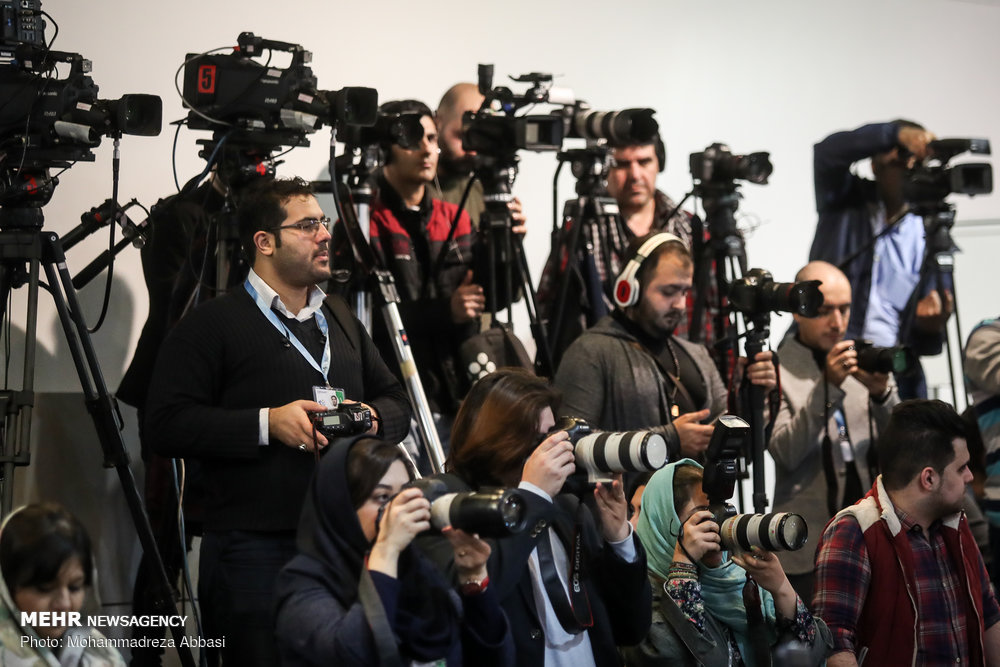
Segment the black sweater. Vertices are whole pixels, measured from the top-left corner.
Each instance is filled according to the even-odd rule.
[[[295,531],[307,488],[315,466],[314,456],[273,440],[268,446],[259,445],[259,410],[263,407],[278,407],[299,399],[312,399],[312,387],[325,381],[294,347],[285,346],[285,336],[268,321],[242,287],[201,306],[184,318],[164,341],[151,381],[145,426],[153,451],[164,456],[195,457],[203,461],[208,497],[206,501],[206,529],[215,530]],[[401,440],[409,426],[410,409],[405,392],[383,362],[367,334],[361,328],[360,349],[355,349],[343,326],[362,326],[355,318],[345,323],[338,321],[327,306],[323,306],[329,325],[331,353],[329,385],[345,389],[345,397],[372,405],[382,419],[380,434],[391,442]]]

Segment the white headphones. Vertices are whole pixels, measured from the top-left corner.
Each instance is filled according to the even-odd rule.
[[[621,309],[634,305],[639,300],[640,286],[636,276],[645,259],[661,245],[673,241],[684,243],[678,236],[668,233],[658,233],[644,242],[619,275],[615,282],[613,297],[615,302]]]

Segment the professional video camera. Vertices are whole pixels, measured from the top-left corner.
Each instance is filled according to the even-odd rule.
[[[299,146],[308,144],[306,136],[325,124],[372,125],[377,114],[377,92],[372,88],[348,87],[335,91],[319,90],[310,66],[312,55],[300,45],[261,38],[248,31],[238,36],[238,44],[230,54],[188,54],[184,64],[183,103],[190,111],[186,122],[191,129],[236,130],[235,140],[271,146]],[[252,60],[265,50],[291,53],[291,63],[284,69]]]
[[[795,313],[805,317],[815,317],[823,303],[823,296],[819,289],[820,281],[816,280],[793,283],[775,283],[770,272],[763,269],[755,268],[746,273],[743,277],[733,282],[729,294],[730,303],[739,310],[749,315],[766,314],[772,311]]]
[[[512,154],[518,150],[545,151],[558,151],[561,147],[563,138],[581,138],[591,140],[607,140],[613,143],[650,142],[659,129],[652,109],[628,109],[617,111],[595,111],[585,102],[577,100],[570,90],[552,86],[552,74],[535,72],[510,78],[515,82],[532,84],[524,94],[517,95],[508,87],[493,87],[493,65],[479,65],[479,88],[485,99],[479,111],[466,113],[463,119],[463,148],[490,156],[500,156]],[[531,104],[551,104],[563,107],[551,114],[516,116],[518,110]]]
[[[713,520],[719,525],[722,547],[729,552],[747,552],[754,546],[769,551],[798,550],[807,542],[808,529],[804,519],[799,515],[791,513],[739,514],[728,501],[732,497],[739,474],[737,459],[744,454],[750,431],[750,425],[740,418],[732,415],[722,415],[716,423],[706,454],[703,482],[703,490],[709,500],[708,510],[713,514]]]
[[[958,164],[951,167],[947,166],[948,162],[957,155],[967,152],[979,155],[991,155],[990,144],[987,139],[943,139],[930,142],[928,146],[931,156],[928,164],[919,164],[908,172],[908,177],[904,184],[904,196],[916,209],[938,203],[952,193],[962,194],[972,196],[991,193],[993,188],[992,169],[991,164],[978,162]]]
[[[773,170],[768,152],[756,152],[744,155],[736,155],[731,152],[728,145],[716,142],[707,147],[704,151],[690,154],[689,162],[691,176],[704,188],[734,188],[734,180],[744,180],[757,184],[766,184]]]
[[[573,444],[576,465],[587,472],[587,482],[591,484],[602,481],[609,481],[611,474],[629,472],[652,472],[666,464],[668,455],[666,443],[661,435],[646,431],[612,432],[592,431],[586,420],[564,416],[550,429],[549,434],[562,430],[568,433]]]
[[[99,88],[90,76],[91,63],[80,54],[54,51],[45,45],[40,0],[0,1],[3,31],[0,47],[0,100],[0,142],[4,147],[0,155],[0,206],[39,208],[50,199],[57,180],[38,173],[49,168],[67,168],[75,161],[94,161],[92,149],[98,146],[104,136],[138,135],[151,136],[159,134],[163,104],[156,95],[132,94],[116,99],[98,99]],[[56,78],[56,67],[61,64],[69,65],[65,78]],[[40,216],[32,216],[30,224],[40,226]]]
[[[372,426],[372,415],[369,409],[358,403],[345,403],[341,402],[330,410],[310,413],[310,417],[315,429],[328,438],[344,437],[364,433],[370,430]]]
[[[470,533],[475,533],[484,538],[502,538],[522,532],[526,526],[526,504],[521,492],[516,489],[499,489],[477,492],[450,492],[444,481],[434,478],[422,478],[411,482],[406,486],[420,489],[431,504],[431,524],[433,529],[440,530],[450,525]]]
[[[892,373],[898,376],[914,372],[918,367],[918,357],[908,346],[881,347],[875,346],[870,340],[859,340],[854,343],[857,354],[857,364],[860,369],[870,373]]]

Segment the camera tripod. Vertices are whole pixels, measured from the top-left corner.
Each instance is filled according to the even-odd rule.
[[[434,472],[443,472],[445,456],[443,450],[398,307],[400,297],[391,272],[382,266],[371,247],[368,237],[370,209],[373,194],[369,177],[377,165],[377,156],[363,147],[348,147],[349,152],[339,158],[335,155],[336,141],[336,126],[332,134],[329,167],[331,180],[330,184],[337,212],[361,274],[371,281],[365,288],[358,291],[356,300],[357,316],[370,332],[372,323],[369,288],[381,297],[383,315],[403,379],[414,410],[414,414],[425,449]],[[346,182],[337,182],[337,168],[339,163]]]
[[[566,202],[562,216],[563,226],[561,230],[553,218],[552,243],[553,252],[561,253],[555,260],[560,263],[566,258],[565,268],[559,272],[555,301],[550,309],[549,334],[554,362],[558,363],[569,344],[586,328],[592,326],[609,312],[607,296],[610,292],[610,282],[617,274],[613,252],[626,243],[629,233],[620,214],[617,201],[606,195],[604,180],[608,153],[604,146],[558,152],[559,165],[554,178],[554,184],[564,163],[570,162],[572,172],[577,179],[576,188],[577,199]],[[600,238],[601,257],[594,257],[590,239]],[[584,302],[571,302],[570,294],[581,294]],[[603,281],[598,266],[599,261],[606,275]],[[566,223],[572,223],[567,234]]]
[[[11,290],[27,285],[28,293],[25,333],[25,346],[22,389],[0,392],[4,413],[4,426],[0,438],[0,459],[3,469],[0,509],[5,517],[12,510],[14,473],[16,468],[30,465],[30,422],[35,399],[34,388],[39,272],[43,270],[83,390],[85,402],[93,420],[103,451],[104,467],[115,467],[144,554],[153,560],[158,588],[156,603],[158,614],[176,615],[176,601],[130,468],[122,432],[123,422],[114,397],[109,393],[79,304],[60,239],[56,234],[42,230],[43,219],[41,207],[50,197],[55,182],[50,181],[49,190],[41,195],[45,199],[23,206],[4,207],[0,213],[0,296],[3,300],[5,318],[11,315],[5,310]],[[171,627],[172,632],[182,664],[192,667],[195,663],[189,649],[181,644],[185,628]]]
[[[932,204],[917,204],[913,210],[923,217],[925,232],[925,249],[920,270],[918,283],[912,298],[919,299],[927,285],[932,285],[939,295],[943,309],[947,305],[945,291],[950,288],[953,296],[953,316],[958,349],[964,360],[964,344],[959,317],[958,298],[954,274],[955,261],[954,252],[957,248],[950,234],[955,222],[955,209],[952,204],[943,201]],[[970,404],[962,369],[957,374],[954,365],[952,340],[948,322],[944,321],[943,330],[953,405],[957,411],[965,408],[958,403],[960,385],[965,406]],[[915,324],[911,321],[901,323],[901,330],[907,330]],[[916,308],[911,309],[915,317]]]
[[[554,369],[547,336],[538,316],[535,295],[521,237],[512,232],[512,218],[508,204],[514,199],[510,189],[517,175],[517,156],[502,158],[478,156],[475,176],[483,185],[485,209],[479,220],[479,228],[486,241],[487,258],[487,274],[484,286],[487,298],[487,309],[491,316],[491,323],[496,321],[496,314],[505,303],[508,313],[508,324],[512,319],[512,308],[519,292],[523,294],[529,320],[529,326],[536,345],[535,372],[542,376],[551,376]]]

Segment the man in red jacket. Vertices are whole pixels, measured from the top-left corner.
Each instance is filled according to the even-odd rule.
[[[877,445],[881,474],[864,499],[838,513],[826,527],[818,548],[814,610],[829,626],[834,638],[834,651],[828,665],[996,665],[1000,658],[1000,609],[963,510],[966,485],[972,480],[963,422],[951,406],[940,401],[912,400],[897,405]]]

